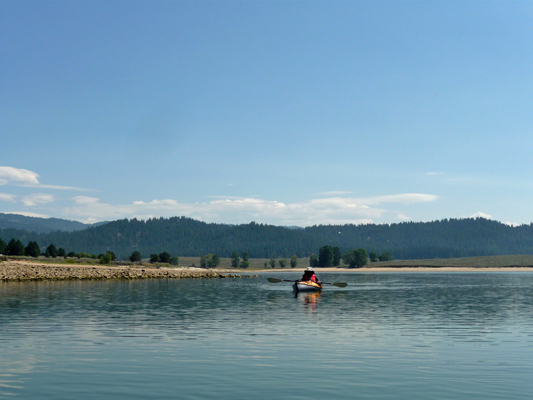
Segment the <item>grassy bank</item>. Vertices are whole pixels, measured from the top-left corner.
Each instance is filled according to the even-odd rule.
[[[501,256],[494,256],[436,259],[408,260],[399,260],[384,262],[376,262],[368,264],[364,269],[381,268],[412,268],[416,267],[435,268],[494,268],[517,267],[529,267],[533,268],[533,255],[505,255]],[[56,258],[50,258],[40,257],[38,258],[26,257],[5,256],[0,259],[25,260],[23,261],[56,264],[85,265],[99,265],[98,259]],[[174,266],[162,263],[150,264],[146,259],[141,263],[133,263],[125,261],[119,261],[113,262],[108,266],[133,267],[162,268],[173,268]],[[270,259],[264,258],[249,258],[250,266],[248,270],[257,270],[272,269],[269,263]],[[179,267],[200,267],[200,257],[179,257]],[[231,258],[220,258],[220,263],[217,269],[227,270],[232,269],[231,262]],[[295,270],[300,271],[309,266],[309,258],[299,258]],[[283,270],[291,271],[290,258],[284,258],[286,266]],[[348,268],[348,266],[342,263],[338,268]],[[275,269],[281,269],[276,258],[276,265]]]
[[[390,268],[413,267],[451,268],[455,267],[460,268],[493,268],[516,267],[533,267],[533,255],[505,255],[501,256],[467,257],[463,258],[441,259],[409,260],[401,260],[385,262],[372,263],[366,267]]]
[[[399,260],[384,262],[377,262],[369,263],[365,268],[411,268],[415,267],[438,268],[493,268],[516,267],[533,267],[533,255],[505,255],[501,256],[493,256],[473,257],[442,259]],[[265,262],[267,262],[266,269],[270,269],[269,259],[264,259],[260,258],[254,259],[250,258],[250,270],[265,269]],[[199,266],[200,261],[200,257],[180,257],[180,265],[185,265],[189,266],[194,265]],[[299,258],[296,270],[301,270],[309,266],[309,258]],[[231,269],[231,258],[220,258],[221,262],[218,268]],[[287,257],[285,270],[293,270],[290,266],[290,260]],[[341,263],[340,268],[349,268],[348,265]],[[280,269],[279,265],[276,258],[276,269]]]

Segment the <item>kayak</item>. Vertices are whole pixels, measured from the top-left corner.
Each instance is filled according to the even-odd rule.
[[[321,290],[323,286],[319,284],[311,281],[297,281],[293,286],[294,291],[310,291]]]

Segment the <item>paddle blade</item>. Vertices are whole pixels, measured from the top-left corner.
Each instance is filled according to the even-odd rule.
[[[267,278],[268,281],[272,283],[279,283],[283,281],[282,279],[272,278],[271,277]]]
[[[337,283],[333,283],[333,285],[339,287],[343,288],[347,286],[348,284],[344,282],[339,282]]]

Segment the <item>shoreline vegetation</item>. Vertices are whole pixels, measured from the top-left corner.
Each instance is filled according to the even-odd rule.
[[[265,268],[265,262],[269,259],[249,259],[249,269],[231,268],[231,258],[221,258],[219,267],[212,269],[198,268],[200,257],[180,257],[181,266],[177,267],[169,264],[131,263],[118,261],[109,265],[101,265],[90,259],[86,260],[40,258],[3,256],[0,260],[0,282],[17,281],[78,280],[133,279],[187,279],[210,278],[237,278],[256,275],[242,275],[242,273],[277,272],[283,273],[290,272],[300,272],[309,265],[309,258],[300,258],[293,269],[288,261],[285,268],[280,268],[278,263],[275,268]],[[514,255],[510,256],[496,256],[472,257],[449,259],[399,260],[383,262],[373,262],[361,268],[350,268],[342,263],[339,267],[321,268],[315,269],[318,274],[322,272],[336,273],[351,272],[425,272],[522,271],[533,272],[533,255]]]

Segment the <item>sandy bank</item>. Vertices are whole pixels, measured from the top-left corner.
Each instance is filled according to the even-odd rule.
[[[240,278],[242,275],[234,275],[211,270],[184,268],[162,269],[126,267],[112,267],[106,266],[84,265],[46,264],[12,260],[0,262],[0,282],[13,281],[60,280],[94,280],[117,279],[179,279],[202,278]]]

